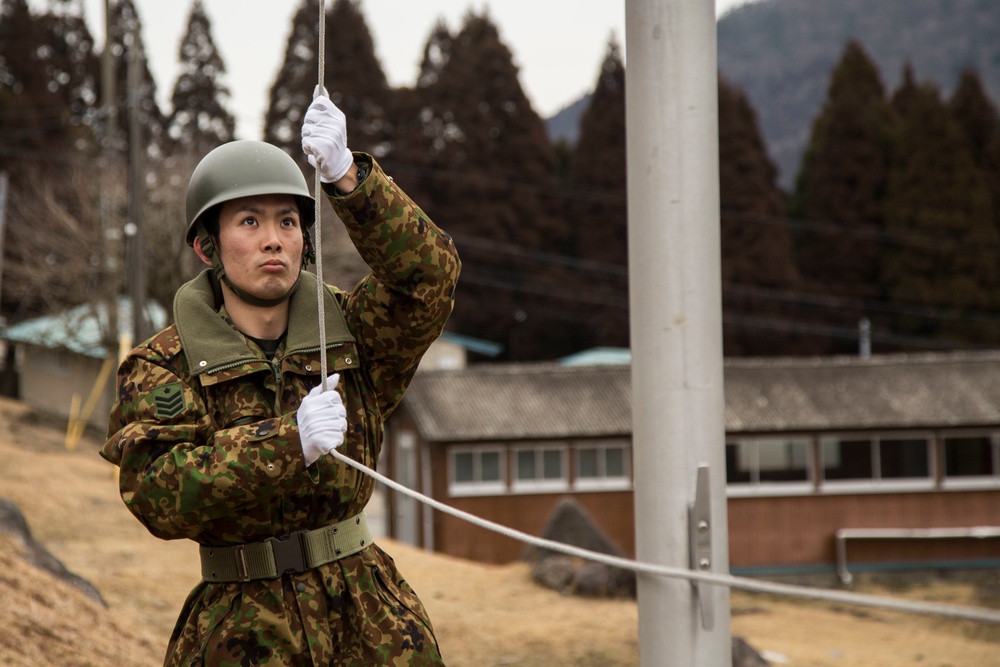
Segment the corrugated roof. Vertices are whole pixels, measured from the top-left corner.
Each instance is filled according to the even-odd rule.
[[[107,304],[101,302],[94,304],[83,304],[54,315],[45,316],[21,322],[4,330],[0,337],[12,342],[34,345],[50,349],[64,349],[93,358],[104,358],[109,353],[101,344],[102,331],[106,329],[108,320]],[[119,335],[130,335],[132,327],[131,300],[122,296],[118,301],[118,325]],[[147,301],[145,309],[147,319],[156,331],[166,326],[167,314],[163,307],[152,301]]]
[[[866,357],[730,359],[724,365],[726,431],[732,433],[866,429],[902,429],[1000,425],[1000,351],[885,355]],[[433,441],[462,441],[573,437],[626,436],[631,433],[631,398],[630,365],[567,366],[545,362],[541,364],[485,364],[458,371],[430,371],[415,378],[404,401],[423,437]]]
[[[551,438],[562,437],[568,434],[592,436],[628,435],[631,431],[631,393],[628,366],[565,367],[552,363],[538,364],[484,364],[457,371],[428,371],[415,378],[404,400],[422,435],[427,439],[438,441]]]

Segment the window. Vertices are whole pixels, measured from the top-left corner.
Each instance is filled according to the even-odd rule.
[[[504,467],[503,463],[504,453],[500,448],[488,447],[473,448],[469,447],[457,447],[450,451],[450,468],[449,493],[454,496],[463,495],[482,495],[503,493],[505,489]]]
[[[887,479],[924,478],[929,476],[930,470],[928,451],[928,439],[879,439],[879,468],[881,479]]]
[[[568,486],[568,476],[566,462],[566,447],[536,445],[529,447],[519,447],[512,450],[512,489],[516,492],[545,492],[566,490]]]
[[[733,485],[784,484],[809,482],[810,441],[804,437],[793,437],[789,438],[764,438],[726,443],[727,483]]]
[[[833,480],[870,479],[874,478],[871,439],[859,440],[824,438],[821,442],[824,480]]]
[[[609,443],[588,444],[575,447],[576,465],[576,473],[573,487],[577,490],[596,490],[627,489],[631,487],[627,444]]]
[[[944,474],[946,478],[958,478],[991,477],[1000,475],[1000,441],[988,434],[977,435],[947,436],[943,438],[944,450]]]
[[[824,481],[835,483],[916,480],[931,481],[930,437],[913,436],[903,437],[886,436],[864,437],[850,436],[846,437],[824,437],[821,441],[822,472]]]

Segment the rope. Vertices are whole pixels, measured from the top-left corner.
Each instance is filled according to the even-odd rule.
[[[327,379],[328,373],[326,347],[325,312],[322,241],[322,226],[321,205],[323,194],[319,168],[315,173],[314,189],[315,211],[315,220],[314,224],[315,238],[317,297],[320,355],[321,386],[323,393],[329,389]],[[318,44],[318,83],[314,95],[314,99],[322,94],[324,89],[325,69],[325,13],[325,0],[319,0],[319,12],[318,23],[319,27]]]
[[[996,624],[1000,624],[1000,611],[901,599],[792,585],[641,562],[592,551],[527,534],[452,507],[400,484],[333,449],[329,452],[339,460],[393,489],[445,513],[483,528],[533,546],[643,574],[682,579],[700,583],[720,585],[741,590],[890,610]]]

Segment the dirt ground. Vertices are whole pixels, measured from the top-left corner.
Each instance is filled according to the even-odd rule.
[[[97,456],[98,441],[84,439],[75,451],[66,451],[60,427],[42,423],[18,403],[0,400],[0,496],[15,502],[25,514],[34,536],[72,571],[96,585],[109,605],[107,609],[23,562],[13,541],[0,537],[0,665],[13,667],[133,665],[137,667],[159,665],[178,609],[198,577],[197,549],[189,542],[164,542],[150,536],[126,510],[118,497],[114,469]],[[526,565],[487,566],[428,553],[382,539],[383,547],[392,554],[429,609],[444,657],[452,667],[502,666],[549,667],[562,665],[612,667],[638,664],[637,607],[634,601],[578,600],[533,585]],[[731,597],[731,634],[742,636],[776,667],[1000,667],[1000,627],[736,592]],[[955,578],[859,585],[863,592],[1000,608],[1000,572],[971,583]]]

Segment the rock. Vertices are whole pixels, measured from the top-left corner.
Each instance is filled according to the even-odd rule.
[[[528,547],[523,558],[533,564],[532,578],[540,584],[564,593],[592,597],[606,597],[619,598],[635,596],[636,588],[634,572],[544,549]],[[622,556],[622,552],[604,534],[582,506],[571,498],[563,498],[557,505],[542,535],[546,539],[603,554]]]
[[[732,667],[770,667],[770,663],[766,660],[741,637],[737,636],[732,636]]]
[[[85,579],[69,571],[62,562],[53,555],[33,538],[24,515],[14,503],[4,498],[0,498],[0,532],[11,536],[20,543],[25,552],[25,559],[32,565],[48,572],[57,578],[75,587],[103,606],[108,607],[98,589]]]

